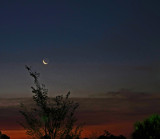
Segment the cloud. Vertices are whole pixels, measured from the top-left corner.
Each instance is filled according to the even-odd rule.
[[[148,93],[144,92],[138,92],[127,89],[121,88],[123,89],[121,89],[117,91],[113,91],[105,93],[99,93],[88,96],[91,97],[99,98],[97,97],[104,98],[118,98],[133,99],[144,99],[151,98],[149,99],[154,98],[160,98],[160,94],[156,93],[150,93],[146,92]]]
[[[144,71],[151,72],[155,69],[151,66],[137,66],[133,69],[140,71]]]

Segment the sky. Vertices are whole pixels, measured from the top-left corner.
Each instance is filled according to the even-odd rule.
[[[131,135],[134,130],[134,122],[141,121],[153,114],[156,113],[160,114],[160,109],[159,111],[160,103],[160,94],[150,94],[152,93],[145,94],[126,92],[117,92],[116,95],[112,94],[109,98],[77,98],[71,99],[80,104],[78,109],[76,111],[75,115],[78,120],[75,124],[80,124],[84,123],[82,134],[82,137],[93,137],[102,135],[104,130],[108,131],[114,135],[123,135],[130,139]],[[18,122],[24,123],[25,122],[22,115],[18,112],[21,109],[19,104],[22,103],[28,108],[33,107],[33,103],[32,98],[0,98],[0,127],[1,131],[9,136],[13,139],[28,139],[24,129]]]
[[[0,97],[31,97],[31,91],[30,86],[33,85],[33,81],[25,69],[25,65],[31,66],[36,71],[41,73],[41,82],[45,84],[49,90],[49,95],[54,96],[58,94],[65,94],[70,90],[73,97],[83,97],[100,96],[105,93],[113,91],[118,91],[124,89],[134,92],[159,93],[160,89],[159,85],[160,81],[160,43],[159,39],[160,35],[160,16],[159,1],[141,0],[104,0],[98,1],[94,0],[90,1],[77,1],[73,0],[67,1],[44,1],[40,0],[28,1],[27,0],[21,1],[16,0],[12,1],[5,0],[0,2],[0,57],[1,61],[0,70]],[[41,62],[46,56],[49,60],[49,64],[45,65]]]

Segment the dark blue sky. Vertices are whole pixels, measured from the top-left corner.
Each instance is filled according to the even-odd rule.
[[[155,92],[159,92],[160,74],[160,40],[160,16],[159,1],[140,0],[106,0],[96,1],[92,0],[84,1],[86,0],[78,1],[73,0],[67,1],[44,1],[40,0],[30,1],[9,1],[5,0],[0,2],[0,57],[1,61],[0,76],[0,96],[4,97],[7,96],[15,97],[30,96],[29,88],[31,81],[23,66],[30,65],[35,69],[41,73],[43,82],[47,84],[51,95],[58,94],[62,94],[70,90],[73,96],[88,96],[94,94],[99,94],[121,89],[122,88],[129,89],[134,91]],[[50,63],[46,66],[42,64],[43,57],[48,57]]]

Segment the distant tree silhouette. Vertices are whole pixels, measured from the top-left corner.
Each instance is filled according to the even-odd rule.
[[[10,139],[10,137],[6,135],[1,133],[1,130],[0,133],[0,139]]]
[[[156,114],[153,115],[141,122],[136,122],[135,125],[135,130],[132,135],[132,139],[160,139],[160,115]]]
[[[118,136],[116,136],[112,135],[112,134],[105,130],[104,132],[106,132],[104,134],[98,137],[98,139],[125,139],[127,138],[122,135]]]
[[[70,92],[69,91],[65,97],[61,96],[56,96],[54,99],[48,98],[47,92],[48,94],[48,90],[46,89],[44,84],[40,84],[39,82],[39,78],[40,74],[36,72],[33,72],[30,67],[26,66],[26,68],[28,71],[31,77],[33,77],[34,81],[35,87],[30,87],[32,88],[33,98],[35,105],[33,108],[29,109],[22,104],[21,103],[22,110],[20,110],[20,113],[24,116],[26,123],[19,123],[26,129],[26,133],[34,138],[41,139],[54,139],[58,138],[63,139],[75,139],[79,137],[81,133],[82,129],[81,126],[76,126],[78,127],[74,128],[74,125],[77,120],[75,116],[74,117],[75,110],[79,107],[78,103],[76,103],[69,99]]]

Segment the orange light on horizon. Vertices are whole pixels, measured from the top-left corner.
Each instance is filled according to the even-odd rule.
[[[124,123],[119,123],[104,125],[87,125],[83,127],[83,130],[81,136],[82,138],[87,137],[89,138],[95,136],[93,137],[97,137],[103,134],[105,129],[106,130],[108,131],[112,134],[117,135],[123,135],[127,137],[129,137],[132,130],[133,130],[132,124],[131,122],[128,122]],[[29,139],[29,138],[28,134],[27,136],[25,130],[21,129],[17,130],[2,130],[2,133],[7,135],[10,136],[11,139]],[[127,126],[127,130],[126,128]]]

